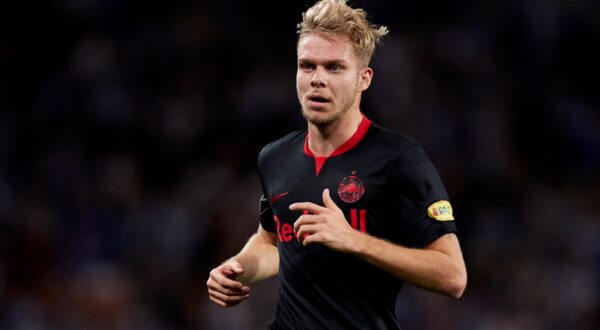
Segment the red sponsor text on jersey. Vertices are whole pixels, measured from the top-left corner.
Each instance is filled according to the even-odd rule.
[[[274,215],[274,223],[275,221],[277,235],[279,242],[285,243],[289,242],[294,238],[298,239],[297,233],[293,230],[293,226],[289,223],[282,223],[277,215]],[[366,210],[362,209],[360,210],[354,209],[350,209],[350,216],[351,220],[350,225],[356,230],[366,233]],[[303,215],[309,214],[307,210],[303,211]],[[308,236],[308,234],[304,234],[304,237]]]

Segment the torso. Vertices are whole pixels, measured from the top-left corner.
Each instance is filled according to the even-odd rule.
[[[293,133],[265,148],[259,159],[259,169],[264,192],[269,199],[268,207],[272,213],[272,224],[264,217],[261,221],[265,229],[277,232],[280,257],[279,288],[279,300],[273,329],[278,323],[293,329],[351,329],[355,328],[386,329],[399,328],[395,315],[395,299],[403,283],[385,272],[353,256],[335,252],[321,245],[303,246],[297,240],[293,231],[293,223],[303,213],[289,211],[289,205],[296,202],[311,202],[322,205],[322,191],[328,188],[334,201],[342,210],[349,224],[357,230],[406,246],[415,246],[419,240],[414,237],[415,230],[412,218],[421,209],[418,194],[404,182],[398,170],[402,165],[402,155],[413,148],[420,148],[416,142],[398,134],[393,133],[373,124],[357,143],[343,153],[327,158],[318,172],[315,160],[306,149],[306,130]],[[446,199],[445,191],[436,194],[441,195],[427,198]]]

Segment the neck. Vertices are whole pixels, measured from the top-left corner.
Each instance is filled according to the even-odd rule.
[[[343,116],[338,120],[326,126],[319,126],[309,123],[308,126],[309,137],[308,144],[311,151],[318,157],[327,157],[337,148],[351,138],[358,128],[361,122],[363,117],[362,113],[359,111],[350,111]]]

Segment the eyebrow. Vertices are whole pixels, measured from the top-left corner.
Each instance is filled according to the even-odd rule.
[[[348,63],[349,62],[343,59],[337,59],[333,60],[328,60],[317,64],[323,64],[324,66],[328,66],[336,64],[339,65],[347,65]],[[319,62],[310,59],[304,58],[299,58],[298,61],[298,63],[308,63],[315,64],[315,62]]]

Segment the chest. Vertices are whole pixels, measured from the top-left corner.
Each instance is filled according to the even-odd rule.
[[[332,199],[343,212],[347,221],[354,229],[383,237],[392,233],[396,230],[396,222],[400,219],[395,219],[391,196],[395,193],[393,185],[387,175],[388,165],[384,158],[373,155],[350,154],[331,158],[326,160],[318,175],[316,174],[314,158],[303,155],[290,159],[281,163],[275,168],[271,168],[263,177],[266,193],[272,209],[280,243],[294,242],[293,224],[303,213],[289,211],[289,205],[299,202],[311,202],[323,206],[322,194],[324,189],[329,189]]]

